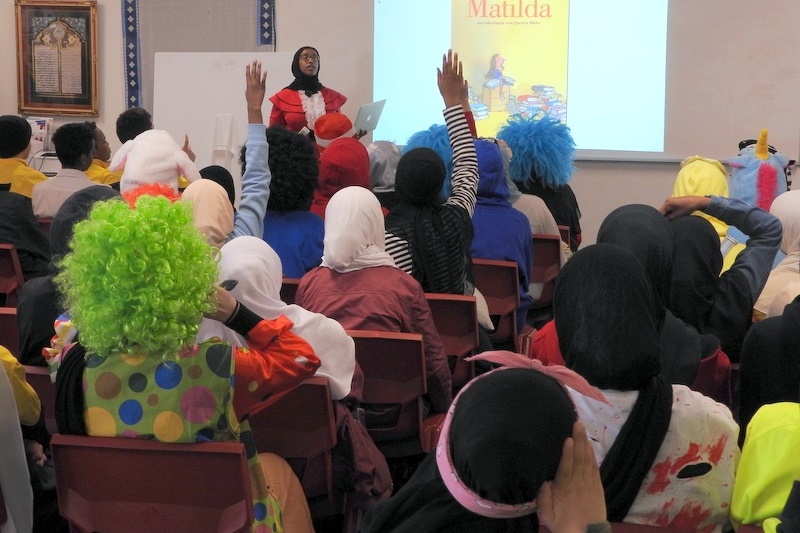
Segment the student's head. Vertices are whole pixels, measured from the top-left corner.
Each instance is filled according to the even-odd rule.
[[[370,187],[373,192],[378,198],[384,208],[391,209],[396,202],[395,185],[396,169],[402,153],[400,147],[395,143],[388,141],[376,141],[367,146],[370,162]]]
[[[108,162],[111,157],[111,151],[110,146],[103,131],[97,127],[95,122],[86,122],[87,125],[94,131],[95,141],[94,153],[93,158],[101,161]]]
[[[120,114],[117,119],[116,124],[116,132],[121,144],[133,139],[142,132],[153,129],[152,117],[149,112],[142,108],[136,107],[131,107]]]
[[[29,123],[24,119],[15,115],[4,115],[0,117],[0,158],[12,158],[17,157],[25,159],[29,154],[32,129]]]
[[[385,229],[384,218],[379,201],[366,187],[350,186],[340,190],[331,198],[326,207],[323,258],[323,265],[338,271],[343,271],[352,265],[354,261],[368,257],[385,257]]]
[[[421,147],[412,149],[404,154],[398,163],[395,182],[395,190],[398,201],[415,206],[432,206],[440,203],[440,195],[446,174],[446,169],[441,157],[433,149]]]
[[[509,188],[506,179],[504,168],[504,162],[500,149],[496,143],[489,140],[476,140],[474,143],[478,159],[479,180],[477,193],[480,200],[483,203],[488,200],[496,202],[508,202],[509,194]]]
[[[441,124],[436,124],[427,129],[414,133],[408,140],[402,152],[405,154],[417,148],[429,148],[438,154],[445,168],[445,173],[439,195],[439,200],[444,201],[450,195],[453,160],[453,154],[446,125]]]
[[[509,167],[511,179],[520,184],[529,179],[536,181],[549,188],[555,188],[565,185],[570,181],[575,170],[574,164],[575,146],[569,127],[557,120],[547,116],[539,118],[512,115],[498,132],[497,138],[506,142],[513,154]]]
[[[206,238],[207,242],[218,249],[223,245],[234,228],[234,213],[233,208],[223,187],[214,181],[206,179],[201,179],[193,182],[186,188],[180,198],[180,202],[190,204],[194,215],[194,225]]]
[[[296,78],[305,77],[316,77],[320,69],[320,57],[318,51],[312,47],[306,46],[297,50],[294,56],[292,66],[292,73]]]
[[[281,126],[274,126],[267,129],[266,135],[269,145],[269,167],[272,175],[268,205],[268,209],[274,211],[307,211],[311,204],[318,183],[319,165],[314,148],[308,137],[291,131]]]
[[[609,244],[595,244],[579,251],[566,263],[556,281],[553,306],[560,348],[567,366],[585,378],[592,385],[599,388],[625,391],[642,389],[660,370],[659,327],[656,302],[643,267],[631,253],[618,246]]]
[[[52,140],[57,157],[63,168],[75,169],[83,171],[87,169],[91,165],[94,153],[95,143],[95,133],[91,127],[86,123],[69,123],[59,127],[52,136]]]
[[[97,203],[86,220],[74,226],[71,250],[60,263],[61,272],[56,278],[56,283],[80,333],[81,342],[88,350],[103,356],[137,355],[174,359],[183,347],[193,344],[202,316],[215,308],[211,297],[217,277],[217,267],[212,249],[193,225],[191,208],[179,202],[174,204],[164,197],[140,196],[134,209],[124,202],[112,201]]]
[[[218,165],[213,165],[202,168],[199,172],[202,178],[214,181],[225,189],[232,207],[235,205],[236,197],[235,188],[232,175],[230,173],[226,168]]]
[[[319,182],[315,195],[318,201],[323,203],[341,189],[348,186],[359,186],[368,189],[369,185],[369,158],[365,145],[352,138],[340,138],[331,143],[320,156],[319,171]]]

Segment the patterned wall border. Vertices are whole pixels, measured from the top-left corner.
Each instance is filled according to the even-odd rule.
[[[276,0],[258,0],[257,26],[256,30],[257,34],[257,45],[276,45],[275,24],[275,6]]]
[[[122,24],[124,31],[124,59],[126,84],[125,108],[142,106],[142,94],[140,62],[139,19],[138,0],[123,0],[122,7]]]

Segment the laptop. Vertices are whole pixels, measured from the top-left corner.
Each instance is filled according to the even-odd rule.
[[[354,131],[367,131],[367,132],[375,130],[385,104],[387,100],[383,99],[375,102],[363,105],[360,107],[354,126]]]

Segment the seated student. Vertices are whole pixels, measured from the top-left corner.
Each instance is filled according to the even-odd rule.
[[[26,160],[30,156],[32,130],[30,124],[24,119],[15,115],[2,115],[0,119],[0,189],[20,194],[30,199],[32,195],[33,186],[48,179],[45,175],[27,165]]]
[[[712,334],[720,340],[721,346],[732,362],[737,362],[745,335],[752,322],[752,308],[766,281],[781,240],[781,225],[778,219],[758,207],[749,206],[740,200],[716,196],[706,197],[669,197],[659,210],[666,215],[673,230],[674,253],[668,308],[674,315],[704,334]],[[735,226],[749,235],[747,246],[737,257],[732,267],[721,275],[722,256],[716,243],[718,236],[709,222],[698,216],[685,216],[699,210],[716,217],[724,222]]]
[[[348,186],[358,186],[369,189],[369,158],[366,148],[357,140],[350,138],[340,138],[328,145],[320,156],[318,182],[309,211],[324,219],[327,204],[336,192]]]
[[[405,152],[398,163],[395,182],[397,204],[386,217],[387,249],[398,267],[411,274],[427,292],[458,294],[473,294],[473,285],[468,279],[469,250],[473,235],[472,218],[475,206],[478,177],[477,156],[462,104],[462,93],[466,92],[457,55],[450,52],[444,58],[439,77],[439,89],[445,104],[444,115],[453,156],[452,189],[443,204],[440,195],[446,176],[446,169],[441,157],[431,148],[415,148]]]
[[[19,292],[17,304],[17,319],[19,330],[19,359],[24,365],[46,366],[46,362],[42,354],[43,349],[50,346],[50,341],[54,334],[53,324],[57,317],[66,310],[61,306],[61,298],[54,283],[54,278],[58,271],[58,262],[68,251],[74,225],[87,217],[89,212],[96,202],[119,198],[119,193],[110,187],[94,185],[72,194],[63,204],[53,219],[50,230],[50,254],[51,260],[46,274],[26,282]]]
[[[798,379],[794,380],[794,399],[761,406],[748,424],[741,457],[734,482],[731,506],[731,521],[736,529],[743,524],[760,526],[768,533],[797,531],[797,513],[800,508],[798,489],[800,476],[800,456],[797,452],[800,441],[800,405],[798,401]],[[784,521],[788,515],[792,515],[794,523]],[[783,510],[785,515],[779,518]]]
[[[450,533],[470,531],[485,533],[518,532],[537,532],[541,523],[554,533],[611,531],[606,518],[602,484],[585,428],[577,419],[574,406],[562,383],[556,380],[564,373],[551,376],[530,368],[502,368],[477,377],[462,389],[447,414],[436,451],[429,453],[409,481],[395,496],[368,509],[362,524],[362,533],[414,532],[419,533]]]
[[[17,251],[25,281],[47,274],[50,260],[49,241],[47,236],[41,232],[39,225],[33,213],[30,200],[20,194],[0,190],[0,242],[14,245]]]
[[[94,122],[85,122],[94,132],[95,138],[95,146],[92,163],[85,173],[89,179],[98,184],[103,185],[111,185],[119,183],[122,173],[120,172],[113,172],[109,170],[109,164],[111,157],[111,149],[104,133]]]
[[[264,221],[263,239],[277,252],[283,266],[283,277],[299,278],[313,268],[319,266],[322,257],[324,226],[322,218],[309,211],[316,187],[319,168],[312,144],[307,137],[280,126],[274,126],[267,129],[267,139],[270,145],[269,164],[272,175],[269,200]],[[335,113],[324,116],[339,116]]]
[[[547,117],[539,119],[514,115],[498,131],[497,138],[506,142],[513,154],[510,161],[509,170],[511,178],[519,187],[522,192],[540,197],[547,205],[558,225],[568,226],[570,230],[570,249],[575,253],[581,241],[580,212],[577,200],[569,184],[575,169],[573,165],[575,146],[568,127],[557,120]]]
[[[370,162],[370,189],[376,196],[384,209],[391,210],[396,203],[395,184],[395,178],[397,165],[402,154],[400,146],[390,141],[375,141],[367,146]]]
[[[479,178],[476,204],[473,216],[474,237],[470,249],[471,257],[478,258],[511,261],[517,263],[520,289],[520,304],[517,310],[517,330],[522,331],[525,325],[527,313],[532,301],[528,293],[531,276],[532,254],[531,234],[528,221],[522,213],[512,207],[509,201],[509,193],[500,148],[493,142],[477,139],[475,146],[478,157]]]
[[[676,197],[713,195],[729,198],[729,190],[726,169],[720,161],[696,155],[685,159],[681,162],[679,171],[674,184],[672,196]],[[700,211],[693,213],[704,218],[710,222],[718,234],[721,243],[720,248],[723,259],[723,264],[721,272],[727,271],[732,265],[738,255],[746,246],[744,242],[741,242],[733,235],[739,233],[731,229],[728,224],[708,214]]]
[[[796,298],[785,308],[782,315],[768,318],[753,325],[746,335],[742,349],[739,373],[739,420],[743,429],[739,444],[745,441],[744,430],[758,410],[764,405],[780,402],[791,402],[797,400],[798,384],[800,384],[800,360],[797,355],[800,351],[800,339],[797,332],[800,327],[800,298]]]
[[[229,292],[241,303],[264,318],[276,319],[282,315],[290,319],[294,325],[290,330],[308,342],[322,363],[315,375],[328,377],[333,400],[340,400],[351,394],[351,384],[356,366],[354,343],[338,322],[321,314],[310,312],[297,305],[287,305],[279,298],[282,279],[280,259],[267,243],[256,237],[244,236],[226,243],[220,251],[220,281],[231,280],[237,282]],[[236,345],[247,346],[247,339],[217,321],[205,319],[201,325],[198,335],[198,342],[215,337]]]
[[[447,360],[424,293],[418,282],[395,266],[393,259],[384,249],[384,220],[378,200],[368,189],[360,187],[346,187],[333,196],[326,209],[324,250],[322,265],[312,270],[301,279],[296,295],[296,303],[312,312],[323,314],[338,321],[345,329],[354,329],[419,333],[423,336],[426,365],[428,395],[433,413],[444,413],[452,400],[451,377]]]
[[[770,213],[779,219],[782,226],[782,234],[780,250],[785,256],[776,267],[772,269],[764,287],[754,305],[754,314],[760,318],[773,315],[769,314],[770,306],[777,295],[791,284],[800,282],[800,191],[788,191],[775,198],[770,209]]]
[[[737,443],[738,428],[728,408],[682,385],[670,385],[660,375],[660,353],[656,302],[642,266],[632,254],[613,244],[596,244],[578,252],[568,261],[558,277],[554,310],[560,346],[567,366],[585,378],[605,396],[607,403],[570,391],[580,419],[585,425],[598,460],[605,493],[609,520],[702,531],[719,530],[727,524],[733,479],[739,454]]]
[[[313,374],[320,363],[309,344],[290,331],[293,324],[285,315],[267,321],[236,301],[229,293],[215,285],[218,270],[210,247],[192,224],[191,210],[183,203],[171,203],[166,197],[140,196],[133,209],[124,202],[101,202],[93,208],[87,220],[75,227],[70,251],[64,258],[56,281],[72,319],[59,322],[49,362],[64,400],[57,403],[57,421],[60,432],[122,438],[145,437],[161,441],[186,443],[238,439],[245,443],[253,484],[256,530],[262,526],[281,532],[281,517],[286,531],[312,531],[304,498],[285,495],[302,506],[285,506],[271,481],[276,476],[290,475],[290,492],[302,491],[286,462],[274,457],[256,455],[246,415],[265,399],[294,387]],[[218,341],[194,343],[202,316],[221,321],[248,339],[248,350]],[[70,341],[72,325],[79,331],[80,345]],[[290,520],[300,520],[296,528]]]
[[[129,141],[133,140],[138,136],[143,133],[154,129],[151,113],[142,108],[138,107],[131,107],[122,112],[118,117],[116,123],[116,133],[120,142],[124,145]],[[179,176],[176,186],[177,190],[183,191],[191,182],[198,177],[189,165],[185,165],[190,174]],[[186,155],[188,159],[194,162],[195,156],[189,144],[188,134],[185,136],[184,145],[180,148]],[[113,171],[124,175],[124,161],[121,166],[116,155],[111,162],[110,167]],[[138,183],[131,186],[131,188],[135,188],[142,183]],[[121,181],[119,187],[123,187]],[[125,188],[119,189],[124,192]]]
[[[337,452],[333,456],[337,478],[335,485],[344,492],[356,491],[368,501],[388,497],[391,492],[391,477],[386,461],[364,428],[352,417],[350,409],[361,403],[364,375],[356,363],[354,343],[338,322],[321,314],[310,312],[297,305],[287,305],[280,298],[282,271],[280,259],[267,243],[257,237],[243,236],[224,245],[220,252],[220,280],[234,280],[237,284],[229,291],[236,299],[264,318],[273,319],[282,315],[290,319],[294,325],[290,330],[308,342],[322,363],[314,375],[328,378],[331,393],[334,404],[337,427]],[[204,319],[198,334],[198,341],[215,337],[236,345],[247,346],[247,339],[217,321]]]
[[[65,200],[74,193],[84,188],[97,185],[83,172],[92,164],[95,144],[95,132],[85,123],[71,123],[60,126],[53,135],[52,139],[56,154],[62,167],[55,176],[34,186],[32,200],[33,211],[36,216],[42,218],[53,218]]]
[[[670,383],[690,386],[720,402],[730,403],[729,381],[724,379],[731,366],[726,355],[721,351],[719,340],[712,335],[698,333],[695,329],[674,316],[666,307],[669,291],[673,261],[672,230],[667,219],[654,208],[646,205],[633,204],[621,207],[611,212],[604,220],[599,229],[597,242],[617,245],[631,252],[643,266],[654,295],[659,329],[660,362],[661,366],[660,375]],[[558,343],[557,324],[552,320],[534,334],[532,349],[535,358],[547,364],[565,364]],[[710,357],[723,369],[722,378],[715,380],[704,375],[697,382],[697,376],[701,360]]]

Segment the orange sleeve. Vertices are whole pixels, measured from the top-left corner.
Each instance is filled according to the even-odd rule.
[[[554,320],[551,320],[535,333],[531,345],[531,349],[532,357],[539,360],[546,365],[565,365],[560,349],[556,327]]]
[[[234,387],[233,405],[234,411],[239,419],[245,416],[259,403],[279,393],[287,391],[298,385],[307,378],[313,375],[320,365],[320,361],[309,344],[299,336],[290,331],[294,324],[287,317],[282,316],[274,320],[262,320],[248,334],[249,349],[244,347],[233,347],[234,367]]]

